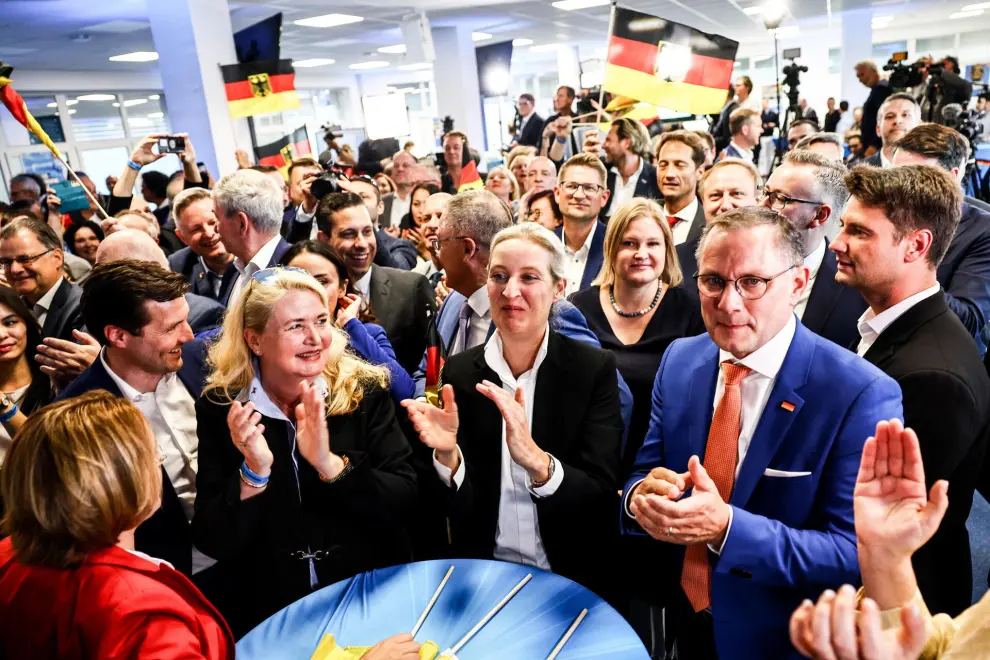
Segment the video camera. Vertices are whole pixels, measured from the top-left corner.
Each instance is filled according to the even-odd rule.
[[[789,110],[800,117],[800,113],[798,101],[799,97],[800,73],[805,73],[809,70],[807,66],[801,65],[795,61],[801,54],[801,48],[783,49],[782,57],[790,61],[790,63],[784,66],[781,71],[785,77],[782,83],[787,89],[786,95],[789,102]]]
[[[944,125],[954,129],[966,138],[969,142],[971,146],[971,150],[975,150],[974,146],[978,138],[982,133],[984,128],[983,123],[977,120],[972,111],[963,109],[961,104],[952,103],[945,106],[941,111],[941,117]]]
[[[925,81],[924,75],[925,69],[932,76],[940,77],[944,69],[944,63],[928,63],[922,60],[909,64],[905,64],[908,55],[908,51],[900,51],[893,54],[889,61],[883,66],[883,70],[891,72],[889,79],[890,87],[896,91],[903,91],[904,89],[917,87]]]

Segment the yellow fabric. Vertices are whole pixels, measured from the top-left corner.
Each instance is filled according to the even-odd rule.
[[[630,97],[660,107],[682,112],[697,114],[718,114],[726,102],[726,90],[709,88],[682,82],[667,82],[654,75],[648,74],[612,64],[607,64],[603,86],[606,91]]]
[[[300,107],[300,100],[296,90],[292,90],[264,96],[238,100],[228,102],[229,113],[232,118],[243,118],[257,115],[294,109]]]
[[[979,601],[954,619],[945,614],[931,615],[919,591],[912,601],[922,616],[928,633],[928,638],[918,660],[957,660],[983,658],[990,658],[990,591]],[[901,608],[895,608],[881,612],[882,623],[885,629],[899,627],[901,619]]]
[[[22,111],[24,114],[26,121],[25,127],[37,137],[57,158],[62,159],[62,155],[54,143],[30,112],[22,101],[23,106]],[[10,84],[11,80],[5,77],[0,77],[0,88]]]
[[[336,642],[332,633],[326,633],[311,657],[311,660],[358,660],[373,647],[370,646],[360,646],[340,647]],[[439,646],[430,640],[422,644],[419,651],[420,660],[434,660],[439,652]]]
[[[468,183],[464,183],[460,185],[458,189],[458,193],[461,193],[470,190],[482,189],[484,187],[484,183],[479,179]]]

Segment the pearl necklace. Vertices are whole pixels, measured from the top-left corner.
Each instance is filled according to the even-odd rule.
[[[615,312],[622,317],[627,318],[636,318],[644,316],[655,308],[660,300],[663,289],[662,283],[658,282],[658,286],[656,294],[653,300],[649,306],[641,310],[634,312],[625,312],[619,307],[614,294],[614,284],[610,286],[609,291],[610,302]]]

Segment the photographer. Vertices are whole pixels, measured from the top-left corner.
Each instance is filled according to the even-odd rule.
[[[872,156],[883,146],[876,129],[878,113],[883,102],[892,92],[889,82],[881,79],[877,65],[871,61],[862,61],[855,66],[855,72],[859,81],[871,90],[869,95],[862,108],[862,117],[860,127],[863,155],[867,157]]]
[[[957,58],[948,56],[935,64],[923,58],[913,65],[921,75],[921,83],[914,86],[914,93],[920,104],[924,120],[947,125],[942,111],[949,104],[959,104],[966,107],[972,95],[972,83],[960,77],[960,66]]]

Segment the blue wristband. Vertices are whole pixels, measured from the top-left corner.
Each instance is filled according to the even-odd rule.
[[[268,483],[270,477],[264,477],[252,471],[247,465],[246,460],[242,464],[240,470],[243,477],[259,486]]]
[[[4,423],[9,421],[13,416],[17,414],[18,410],[18,406],[15,404],[10,410],[0,416],[0,423]]]
[[[142,169],[141,165],[140,165],[129,159],[127,162],[127,166],[131,169],[135,171],[139,171]]]
[[[561,144],[566,144],[567,140],[567,138],[562,138],[556,135],[555,140],[555,141]]]

